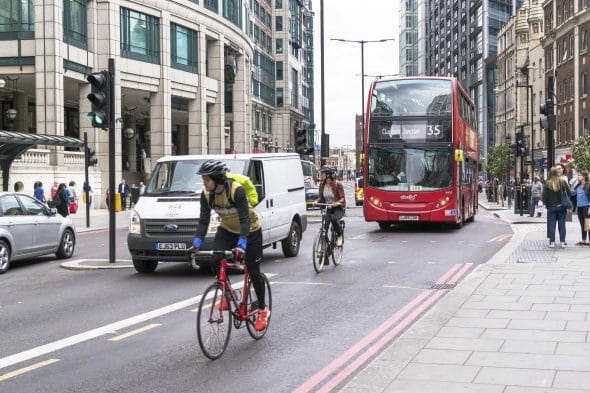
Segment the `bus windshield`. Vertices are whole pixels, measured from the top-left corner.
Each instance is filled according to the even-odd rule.
[[[203,187],[202,178],[197,172],[202,164],[207,159],[191,160],[167,161],[158,163],[154,170],[147,186],[145,194],[158,195],[189,195],[200,194]],[[245,160],[228,160],[227,163],[232,173],[244,174]]]
[[[450,80],[424,79],[420,80],[410,79],[403,79],[399,80],[376,82],[373,90],[371,100],[371,116],[383,116],[387,117],[406,116],[432,116],[451,115],[452,111],[452,83]]]
[[[373,146],[369,149],[368,164],[368,186],[381,190],[394,191],[432,191],[452,187],[453,163],[454,157],[453,150],[449,147],[439,148],[393,147]]]

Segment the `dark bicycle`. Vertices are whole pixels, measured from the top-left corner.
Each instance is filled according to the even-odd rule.
[[[324,228],[325,228],[327,217],[327,208],[331,206],[330,204],[317,203],[313,206],[319,206],[321,210],[322,223],[314,240],[313,247],[313,265],[316,272],[319,273],[323,270],[325,266],[329,265],[329,258],[331,257],[334,266],[338,266],[341,262],[343,254],[343,244],[339,246],[336,245],[337,236],[334,228],[331,224],[330,229],[328,234]],[[343,218],[339,221],[342,231],[342,237],[344,241],[344,234],[345,222]]]

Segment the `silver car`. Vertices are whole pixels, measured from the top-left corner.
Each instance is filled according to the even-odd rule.
[[[55,208],[49,208],[39,201],[25,194],[8,192],[0,192],[0,275],[8,270],[12,261],[29,258],[42,255],[55,253],[58,258],[69,258],[73,256],[75,245],[75,227],[71,220],[58,214]]]

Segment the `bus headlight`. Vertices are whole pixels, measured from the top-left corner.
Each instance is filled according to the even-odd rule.
[[[129,232],[129,233],[134,234],[140,234],[141,230],[141,220],[139,216],[135,210],[131,213],[130,217]]]
[[[448,196],[446,196],[437,203],[435,207],[437,208],[446,206],[449,203],[450,199]]]
[[[377,207],[381,208],[383,205],[382,200],[381,202],[378,198],[372,197],[371,196],[370,201],[371,203]]]

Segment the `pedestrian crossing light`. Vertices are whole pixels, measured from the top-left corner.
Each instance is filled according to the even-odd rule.
[[[109,128],[109,117],[111,101],[110,92],[110,76],[108,71],[105,70],[88,75],[87,79],[91,86],[91,92],[87,97],[91,104],[91,112],[88,113],[88,117],[91,122],[93,127],[105,129]]]
[[[87,166],[93,166],[97,165],[98,159],[97,159],[95,150],[90,148],[91,147],[86,147],[86,160]]]
[[[307,130],[304,128],[297,128],[296,131],[296,138],[295,144],[296,148],[296,152],[300,154],[309,154],[308,151],[309,149],[307,145]]]

